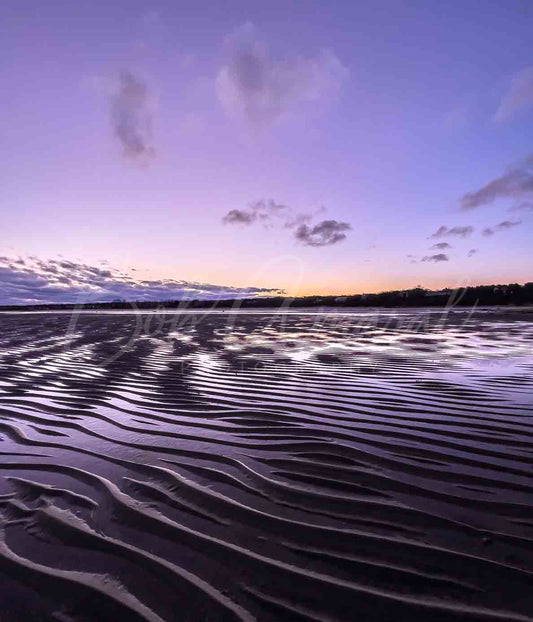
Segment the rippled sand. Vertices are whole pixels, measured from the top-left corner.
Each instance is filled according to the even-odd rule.
[[[141,314],[0,314],[0,620],[123,620],[208,621],[231,620],[378,620],[382,621],[533,620],[533,314],[401,313],[346,313],[338,314]]]

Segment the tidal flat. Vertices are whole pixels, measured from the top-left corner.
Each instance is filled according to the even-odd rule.
[[[533,620],[533,314],[527,310],[474,309],[444,310],[378,310],[330,312],[144,313],[0,313],[0,620],[100,621],[105,620],[188,621],[265,620],[384,621]]]

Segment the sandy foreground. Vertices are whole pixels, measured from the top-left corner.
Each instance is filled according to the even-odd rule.
[[[75,621],[378,620],[382,621],[533,620],[533,315],[530,311],[376,312],[163,314],[91,313],[0,314],[0,621],[48,620]]]

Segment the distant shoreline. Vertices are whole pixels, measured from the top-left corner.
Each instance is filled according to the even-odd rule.
[[[144,301],[130,301],[120,300],[101,302],[59,303],[38,303],[23,305],[0,305],[0,312],[71,311],[194,311],[199,310],[224,311],[238,309],[242,310],[317,309],[361,309],[376,308],[403,309],[426,308],[491,307],[520,307],[533,306],[533,281],[525,284],[487,285],[454,289],[449,288],[433,291],[418,287],[408,290],[399,290],[383,292],[375,294],[361,294],[342,296],[311,296],[295,297],[281,296],[273,297],[196,300]]]

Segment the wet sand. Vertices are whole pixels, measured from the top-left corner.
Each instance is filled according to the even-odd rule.
[[[377,310],[373,312],[190,314],[85,313],[78,316],[57,313],[0,314],[0,622],[27,620],[84,621],[366,620],[379,621],[533,620],[533,314],[528,311],[461,310],[450,314]]]

